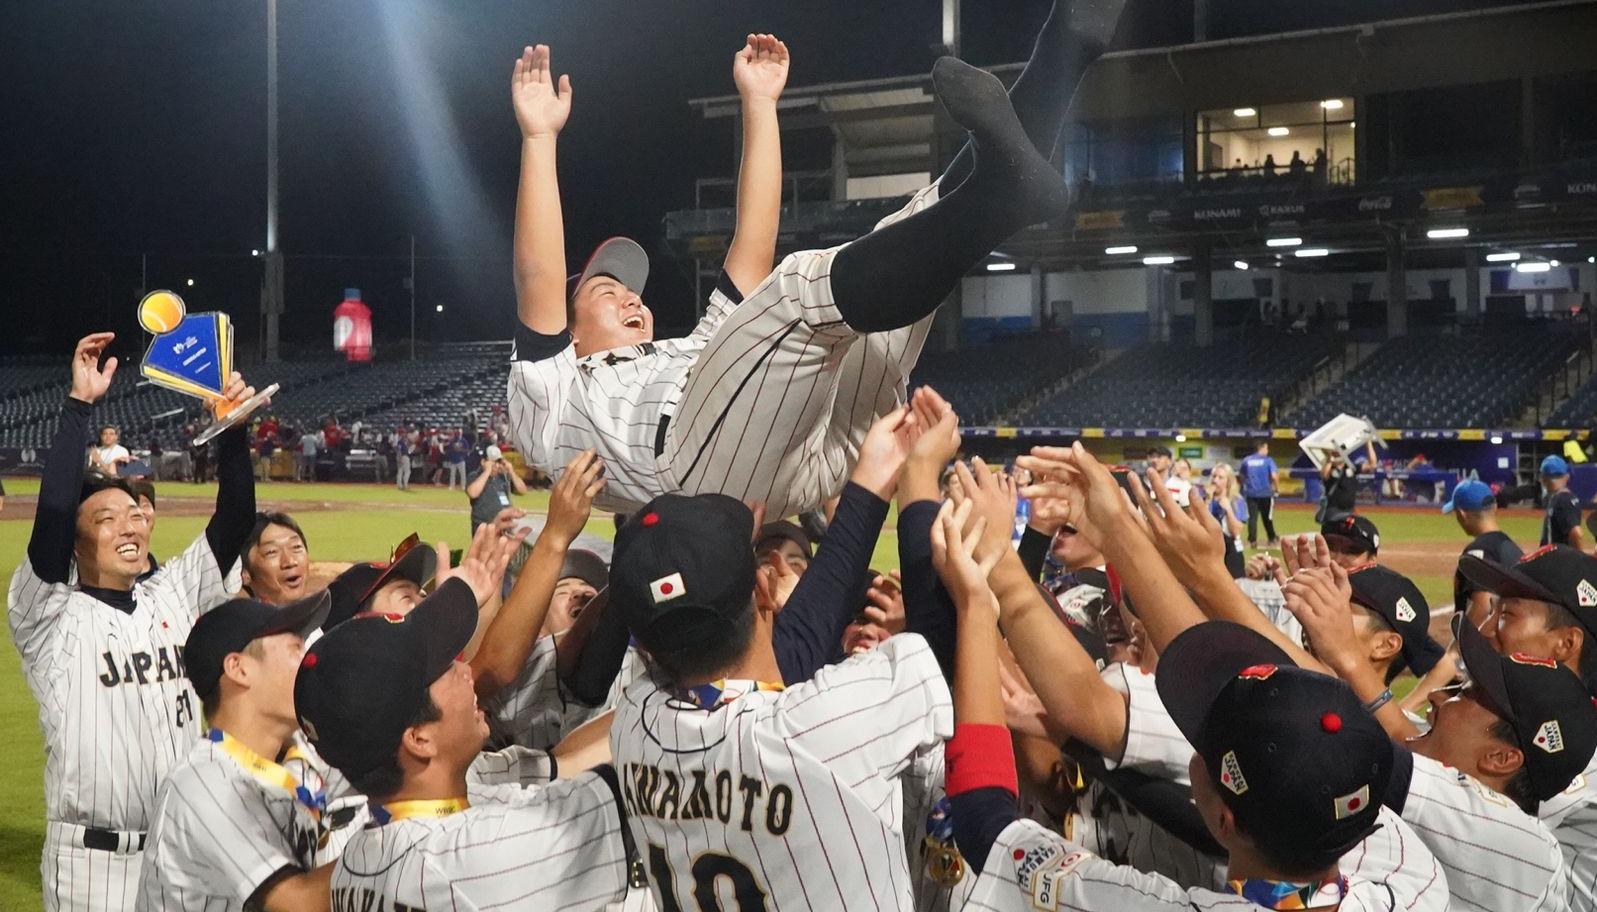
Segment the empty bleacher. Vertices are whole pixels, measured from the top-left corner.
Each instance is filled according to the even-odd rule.
[[[1355,369],[1288,416],[1283,422],[1303,429],[1317,426],[1341,412],[1370,418],[1377,426],[1397,428],[1484,428],[1505,426],[1515,420],[1537,393],[1543,383],[1585,340],[1583,329],[1572,324],[1540,321],[1476,328],[1459,333],[1411,333],[1388,342]]]
[[[1130,349],[1098,371],[1033,407],[1018,423],[1029,426],[1159,428],[1193,427],[1248,427],[1256,424],[1261,398],[1279,398],[1338,344],[1334,338],[1257,331],[1244,340],[1220,341],[1206,349],[1187,343],[1149,343]]]
[[[1030,334],[1005,338],[953,352],[924,352],[912,375],[911,386],[931,385],[953,405],[965,426],[982,426],[996,424],[1004,414],[1018,406],[1027,398],[1055,384],[1072,371],[1091,361],[1097,354],[1091,349],[1071,344],[1069,337],[1061,335]]]

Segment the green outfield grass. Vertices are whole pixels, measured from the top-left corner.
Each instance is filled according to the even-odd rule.
[[[469,527],[465,499],[461,493],[420,486],[408,493],[376,485],[303,485],[272,483],[257,488],[260,507],[287,503],[307,533],[314,560],[345,561],[384,559],[394,543],[413,530],[426,538],[464,545]],[[22,678],[16,650],[0,647],[0,736],[9,744],[0,778],[0,806],[9,809],[0,825],[0,911],[39,908],[38,864],[43,832],[43,755],[36,705]],[[1379,510],[1372,513],[1387,545],[1455,557],[1465,541],[1453,521],[1432,509]],[[174,515],[205,506],[215,495],[215,486],[160,485],[161,508],[151,546],[158,558],[176,553],[202,531],[206,517],[199,515]],[[15,502],[0,514],[0,568],[8,576],[23,557],[32,522],[19,518]],[[1537,540],[1540,518],[1527,512],[1505,516],[1505,530],[1521,544]],[[1445,574],[1415,574],[1416,581],[1435,606],[1451,601],[1451,579]],[[898,566],[896,534],[891,516],[874,554],[873,566],[884,570]],[[1281,534],[1312,531],[1312,515],[1306,508],[1284,507],[1276,514]],[[9,495],[28,497],[37,493],[36,479],[11,479],[6,482]],[[544,511],[548,495],[535,491],[518,501],[525,510]],[[588,532],[606,538],[613,536],[613,524],[607,515],[591,521]]]

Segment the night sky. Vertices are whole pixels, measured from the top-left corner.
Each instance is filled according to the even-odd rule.
[[[657,251],[665,212],[691,206],[694,178],[732,173],[732,146],[724,122],[710,129],[684,104],[689,98],[733,93],[729,62],[748,31],[771,31],[786,39],[795,56],[790,86],[896,75],[929,69],[938,25],[938,0],[580,0],[279,0],[283,249],[288,258],[286,340],[330,348],[330,314],[346,285],[360,286],[374,310],[380,341],[404,337],[410,299],[401,286],[411,234],[417,238],[419,334],[438,339],[508,338],[513,311],[508,258],[519,142],[507,95],[510,66],[524,43],[549,43],[557,71],[572,74],[575,111],[560,143],[569,257],[576,262],[602,237],[627,233]],[[149,287],[174,287],[198,309],[225,309],[236,318],[242,348],[256,333],[260,268],[249,250],[265,245],[265,0],[7,0],[0,8],[0,273],[9,331],[0,335],[0,352],[65,351],[82,332],[108,327],[136,340],[133,312],[145,265]],[[1499,4],[1497,0],[1212,0],[1211,39]],[[980,65],[1023,60],[1049,0],[965,0],[965,56]],[[1191,0],[1132,0],[1131,43],[1152,46],[1191,40]],[[662,325],[685,325],[693,312],[690,281],[668,258],[657,256],[647,298]]]

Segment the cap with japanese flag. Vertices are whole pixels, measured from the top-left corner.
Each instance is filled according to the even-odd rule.
[[[1229,622],[1211,621],[1184,630],[1161,654],[1156,686],[1171,717],[1202,759],[1212,783],[1251,841],[1277,858],[1315,865],[1338,857],[1372,832],[1397,761],[1390,739],[1345,683],[1336,678],[1296,667],[1286,653],[1257,632]]]
[[[610,606],[621,611],[636,639],[651,652],[670,652],[712,640],[743,613],[752,611],[756,564],[752,542],[754,527],[752,511],[738,500],[719,494],[688,496],[672,494],[654,499],[617,532],[609,580]]]

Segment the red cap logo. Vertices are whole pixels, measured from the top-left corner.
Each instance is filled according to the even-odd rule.
[[[306,653],[302,660],[302,667],[309,668],[315,667],[318,661],[318,656],[314,653]]]
[[[645,527],[652,527],[658,524],[660,518],[657,512],[651,512],[644,515],[641,519],[641,524]]]
[[[1519,563],[1527,563],[1556,550],[1557,545],[1546,545],[1521,557]]]
[[[1320,725],[1323,731],[1329,734],[1336,734],[1343,728],[1343,721],[1337,713],[1333,712],[1325,712],[1320,719]]]
[[[1261,680],[1267,680],[1277,672],[1278,668],[1275,664],[1259,664],[1242,669],[1237,676],[1242,679]]]
[[[1509,655],[1510,660],[1518,664],[1556,669],[1558,665],[1557,661],[1550,657],[1537,656],[1517,652]]]

